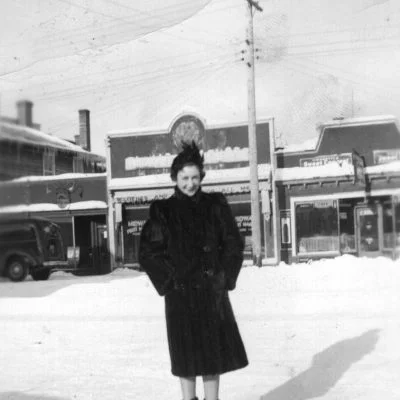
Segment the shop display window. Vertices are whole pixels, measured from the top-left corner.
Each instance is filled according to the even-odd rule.
[[[244,259],[252,259],[252,235],[251,206],[250,202],[246,201],[247,202],[235,203],[231,203],[231,208],[237,224],[245,245],[244,250]],[[265,245],[264,240],[265,234],[264,230],[265,228],[263,224],[261,231],[262,253],[262,257],[265,258]],[[261,221],[264,219],[261,215]]]
[[[395,235],[395,246],[393,247],[400,248],[400,203],[396,203],[394,206],[394,215]]]
[[[383,203],[383,247],[386,249],[391,249],[395,246],[394,223],[394,217],[393,219],[394,210],[391,202]]]
[[[349,199],[344,201],[339,199],[339,231],[340,249],[342,253],[351,253],[356,252],[356,238],[355,231],[354,208],[358,204],[358,199]]]
[[[148,211],[149,207],[139,207],[135,205],[127,203],[128,204],[124,204],[123,211],[122,236],[123,256],[123,264],[138,264],[138,258],[140,239],[140,235],[142,228],[148,217]]]
[[[148,217],[149,206],[139,207],[135,204],[125,203],[122,209],[122,222],[119,226],[117,238],[119,244],[122,248],[122,257],[124,265],[137,265],[140,240],[140,235],[142,228]],[[230,205],[237,224],[245,245],[244,252],[245,259],[252,259],[252,240],[251,217],[251,203],[247,200],[242,202],[232,202]],[[265,241],[265,233],[266,225],[270,226],[264,222],[261,229],[262,251],[262,257],[266,258]],[[273,242],[269,245],[273,247]],[[273,249],[269,250],[272,254]],[[263,215],[260,220],[263,221]]]
[[[281,243],[285,245],[290,245],[291,243],[291,220],[290,211],[288,210],[281,210],[280,213],[281,238]]]
[[[339,252],[340,245],[338,227],[338,205],[337,200],[317,200],[311,202],[297,203],[295,209],[296,233],[296,249],[298,254],[316,253],[325,252]]]

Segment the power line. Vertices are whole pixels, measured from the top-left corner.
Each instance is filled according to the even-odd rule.
[[[189,58],[193,56],[209,55],[209,51],[196,51],[194,52],[186,53],[182,53],[177,56],[169,56],[146,61],[144,62],[135,63],[134,69],[139,69],[145,66],[156,65],[162,63],[163,66],[155,71],[136,74],[132,76],[147,74],[161,70],[165,71],[165,65],[169,64],[169,62],[175,61],[180,58]],[[92,73],[93,72],[80,74],[79,76],[67,78],[62,78],[63,83],[72,81],[77,80],[82,80],[83,77],[91,77],[99,75],[107,74],[108,75],[114,72],[121,72],[126,70],[133,69],[131,64],[123,66],[109,69]],[[212,58],[208,58],[208,61],[212,61],[217,60],[226,56],[231,55],[233,59],[239,57],[239,52],[236,53],[229,50],[224,53],[219,54]],[[29,85],[29,88],[43,86],[43,83],[37,83],[39,84]],[[187,64],[182,64],[174,65],[174,68],[178,68]],[[58,85],[61,83],[58,81],[56,82],[52,82],[51,85]],[[196,60],[190,63],[194,63],[198,64],[200,60]],[[3,91],[11,91],[15,89],[6,89]],[[47,77],[49,75],[44,73],[43,77]],[[35,77],[36,79],[41,75],[36,75]]]
[[[188,72],[191,72],[207,68],[216,64],[216,62],[227,60],[233,63],[230,56],[228,57],[218,57],[213,63],[201,64],[200,66],[198,62],[192,62],[185,65],[185,69],[180,66],[172,71],[168,71],[164,68],[161,68],[156,71],[146,72],[139,74],[130,75],[122,78],[118,78],[106,81],[104,88],[113,88],[138,86],[143,84],[146,82],[151,82],[160,79],[166,79],[173,76]],[[84,95],[92,91],[90,89],[97,90],[102,89],[98,82],[85,85],[82,85],[78,88],[71,88],[63,90],[55,90],[43,96],[39,96],[39,98],[45,98],[49,99],[70,96]],[[137,79],[137,78],[141,77],[141,79]],[[131,79],[136,78],[136,80]]]
[[[99,110],[94,110],[93,109],[92,114],[96,115],[101,115],[103,116],[124,107],[127,107],[128,102],[141,96],[136,93],[126,95],[117,99],[114,106],[108,105],[99,109],[104,111],[99,113]],[[193,78],[191,77],[191,87],[195,87],[197,82],[203,85],[218,73],[222,71],[229,63],[225,64],[222,64],[215,66],[214,70],[204,79],[206,71],[199,71],[199,74]],[[54,132],[60,131],[65,126],[69,125],[69,120],[73,120],[70,117],[66,122],[56,125],[56,129],[50,129]],[[150,97],[154,95],[160,95],[160,90],[159,87],[157,87],[147,93]],[[78,120],[73,119],[77,122],[72,123],[77,127],[78,125]],[[186,87],[180,91],[186,90]],[[166,90],[161,93],[165,94]]]

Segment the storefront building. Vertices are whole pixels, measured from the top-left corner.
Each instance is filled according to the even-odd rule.
[[[400,133],[396,117],[389,116],[358,119],[335,120],[321,126],[317,144],[314,149],[294,152],[275,149],[273,126],[273,119],[262,119],[257,122],[257,136],[263,265],[276,265],[281,261],[288,263],[305,262],[315,259],[336,257],[345,254],[371,257],[384,256],[395,258],[400,255]],[[203,187],[204,191],[221,191],[226,195],[246,244],[245,263],[251,264],[251,217],[247,122],[232,124],[208,124],[198,115],[187,114],[176,117],[167,128],[161,130],[113,132],[107,136],[107,181],[109,240],[112,268],[119,266],[138,267],[138,252],[140,231],[148,216],[149,205],[152,200],[166,198],[173,193],[174,184],[169,177],[169,169],[182,141],[195,140],[204,151],[206,171]]]
[[[7,216],[29,217],[34,216],[43,217],[56,223],[60,226],[64,247],[68,253],[68,258],[71,262],[70,269],[83,274],[92,274],[105,273],[110,271],[107,230],[106,177],[105,173],[97,173],[93,174],[65,174],[57,176],[36,176],[19,178],[1,183],[0,204],[0,215]]]
[[[398,257],[400,252],[400,138],[398,122],[393,116],[372,118],[339,120],[321,126],[319,139],[315,149],[301,152],[291,152],[279,151],[275,152],[277,167],[275,173],[279,222],[280,260],[290,263],[328,257],[334,257],[344,254],[373,257],[379,256]]]
[[[109,235],[112,269],[121,266],[138,268],[138,251],[141,228],[148,217],[150,201],[166,198],[173,194],[174,185],[169,175],[169,169],[173,159],[180,149],[182,142],[194,140],[204,152],[206,175],[202,184],[203,191],[219,191],[225,194],[229,202],[245,242],[245,257],[248,263],[252,261],[251,240],[251,217],[247,122],[231,124],[218,124],[206,123],[202,117],[194,114],[181,114],[173,120],[169,126],[159,130],[112,132],[107,137],[107,176]],[[256,135],[259,150],[258,155],[262,243],[264,264],[276,264],[278,255],[277,241],[277,226],[273,209],[274,200],[271,163],[272,155],[270,142],[273,135],[273,120],[263,119],[257,123]]]

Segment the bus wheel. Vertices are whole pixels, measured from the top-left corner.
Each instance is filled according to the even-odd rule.
[[[15,282],[19,282],[24,280],[28,274],[29,270],[29,268],[27,264],[22,257],[13,257],[8,261],[6,269],[6,274],[11,281]]]
[[[40,269],[31,269],[30,273],[32,277],[35,281],[40,281],[47,280],[49,277],[51,272],[52,271],[48,268]]]

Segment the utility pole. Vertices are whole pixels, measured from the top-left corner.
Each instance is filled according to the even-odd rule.
[[[249,149],[250,188],[251,194],[251,216],[252,238],[253,261],[254,265],[261,266],[262,261],[261,246],[261,229],[260,206],[257,153],[256,128],[256,113],[255,90],[254,42],[253,25],[253,8],[259,11],[263,11],[256,1],[252,0],[245,0],[247,4],[248,18],[248,22],[246,43],[248,48],[247,54],[248,56],[247,62],[248,72],[248,127]]]

